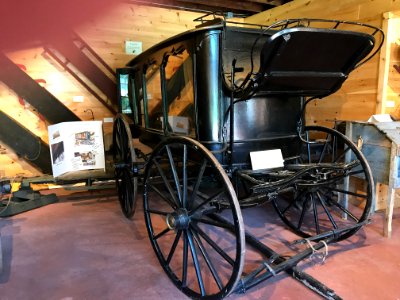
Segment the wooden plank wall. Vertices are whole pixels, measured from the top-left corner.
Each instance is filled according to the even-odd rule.
[[[89,21],[74,30],[113,68],[122,67],[135,56],[124,53],[124,44],[126,40],[142,41],[144,50],[168,37],[192,28],[196,25],[192,20],[202,14],[140,6],[121,2],[104,16]],[[44,86],[83,120],[91,120],[92,116],[88,109],[92,110],[97,121],[109,117],[114,117],[103,106],[58,65],[47,58],[43,53],[43,48],[38,47],[33,49],[25,49],[7,54],[14,62],[26,68],[26,72],[34,79],[42,79]],[[291,17],[304,17],[335,18],[361,21],[380,26],[382,22],[382,13],[400,9],[400,0],[296,0],[282,6],[246,19],[247,22],[268,24],[276,20]],[[338,119],[365,119],[375,112],[376,106],[378,66],[377,58],[354,73],[340,92],[333,95],[328,99],[313,103],[309,111],[308,118],[311,123],[327,124],[327,120]],[[0,83],[0,109],[21,123],[47,142],[47,123],[34,112],[32,108],[4,85]],[[6,146],[6,141],[0,141],[3,151],[0,151],[0,176],[6,176],[10,177],[20,174],[30,176],[41,174],[30,167]],[[106,135],[111,132],[111,123],[105,123],[104,131]],[[73,102],[73,96],[83,96],[84,102]]]
[[[387,113],[392,115],[396,120],[400,120],[400,11],[397,12],[385,14],[384,27],[386,28],[387,34],[385,44],[381,52],[381,58],[379,84],[379,88],[383,91],[380,95],[380,104],[379,108],[381,113]]]
[[[141,6],[124,3],[120,3],[104,15],[88,21],[74,29],[93,50],[113,69],[124,66],[134,55],[125,54],[125,40],[142,41],[144,50],[169,37],[192,28],[198,23],[192,21],[203,14]],[[60,66],[45,55],[43,47],[31,48],[5,53],[13,62],[19,65],[35,80],[40,80],[42,85],[54,95],[80,118],[84,120],[91,120],[93,110],[94,120],[101,120],[114,117],[111,113]],[[21,99],[11,90],[0,82],[0,109],[38,136],[44,141],[48,143],[47,130],[48,123],[36,113],[32,107]],[[39,171],[32,167],[9,148],[6,141],[0,141],[0,177],[6,177],[23,176],[28,177],[42,175]],[[108,138],[112,130],[112,123],[104,123],[104,133]],[[83,102],[73,102],[74,96],[83,96]]]
[[[172,36],[193,28],[198,25],[192,20],[204,14],[144,6],[122,3],[102,17],[95,20],[91,20],[77,29],[78,33],[113,69],[123,66],[135,56],[124,53],[124,41],[128,40],[133,41],[142,41],[144,51],[153,45],[166,39]]]
[[[332,120],[367,120],[369,116],[376,113],[377,107],[378,80],[379,68],[379,55],[372,60],[352,73],[343,86],[341,90],[323,100],[318,100],[311,103],[307,112],[307,120],[308,124],[319,124],[327,126],[333,126]],[[245,22],[269,24],[281,19],[294,18],[320,18],[346,20],[362,22],[381,27],[383,19],[383,13],[391,11],[395,11],[400,9],[400,0],[295,0],[286,4],[270,10],[258,14],[245,19]]]
[[[312,102],[307,111],[307,124],[333,125],[332,120],[367,120],[372,114],[381,113],[394,113],[397,108],[400,118],[399,85],[399,76],[391,66],[399,59],[399,48],[389,41],[389,55],[378,55],[372,60],[352,73],[339,91],[325,99]],[[370,24],[382,28],[386,27],[384,16],[387,12],[398,11],[400,7],[400,0],[295,0],[282,6],[247,18],[245,22],[270,24],[280,19],[295,18],[320,18],[356,21]],[[387,196],[387,186],[377,183],[376,192],[376,203],[377,209],[385,209]],[[384,72],[381,65],[389,65],[387,81],[383,85],[380,76]],[[391,108],[386,107],[386,100],[395,100],[395,107]],[[393,30],[394,34],[400,35],[400,28],[398,23]],[[396,205],[400,204],[400,195],[396,195]],[[393,87],[398,90],[393,93]],[[389,40],[394,40],[392,35]]]

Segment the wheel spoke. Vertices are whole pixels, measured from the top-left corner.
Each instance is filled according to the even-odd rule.
[[[342,154],[337,157],[336,158],[333,162],[335,163],[341,159],[343,159],[348,151],[352,150],[351,149],[350,147],[346,146],[346,148],[343,152]]]
[[[193,237],[197,244],[206,263],[215,281],[218,286],[219,290],[222,290],[223,286],[220,278],[206,250],[201,241],[201,240],[200,236],[196,232],[192,230],[191,232],[193,236]]]
[[[183,254],[182,273],[182,287],[186,287],[187,285],[187,278],[188,260],[188,241],[187,232],[185,231],[182,233],[184,234],[183,241]]]
[[[180,183],[177,172],[175,164],[170,147],[168,146],[165,147],[168,155],[168,158],[170,166],[172,172],[176,190],[178,195],[178,199],[181,206],[183,204],[182,199],[182,195],[181,190]]]
[[[206,204],[210,202],[216,198],[218,197],[225,192],[223,189],[221,189],[210,197],[208,198],[197,206],[196,208],[191,211],[192,216],[194,214],[202,207]]]
[[[198,284],[200,288],[201,294],[203,297],[205,294],[205,289],[199,262],[195,245],[190,231],[188,230],[186,233],[188,238],[190,250],[191,252],[194,265],[197,279],[198,280]]]
[[[182,230],[179,230],[176,235],[173,243],[169,252],[169,254],[167,258],[166,263],[169,265],[173,256],[175,252],[180,238],[182,234]]]
[[[311,202],[312,200],[313,211],[314,221],[317,235],[318,234],[320,234],[320,227],[318,217],[317,205],[316,204],[314,198],[312,194],[310,194]]]
[[[291,207],[293,207],[296,202],[295,200],[293,201],[291,201],[287,207],[282,211],[282,214],[285,214],[287,210],[288,211]]]
[[[311,148],[310,143],[307,143],[307,153],[308,163],[311,163]],[[310,132],[306,131],[306,141],[309,142],[309,133]]]
[[[154,236],[153,237],[154,240],[156,240],[163,236],[171,230],[171,229],[167,227],[168,228],[166,228],[158,234]]]
[[[300,229],[302,225],[307,207],[306,208],[308,201],[309,198],[307,197],[304,201],[302,207],[302,209],[300,217],[297,225],[297,229]]]
[[[170,205],[174,210],[178,208],[177,203],[165,196],[165,194],[163,193],[157,188],[152,184],[150,183],[148,183],[148,187],[149,187],[154,191]]]
[[[321,152],[320,156],[318,160],[318,163],[321,163],[325,157],[326,151],[329,150],[328,147],[329,143],[328,145],[328,141],[329,133],[326,138],[324,143],[323,150]]]
[[[227,229],[231,229],[232,227],[232,226],[215,220],[207,219],[195,219],[196,221],[197,222],[205,224],[210,225],[221,228]]]
[[[333,217],[326,206],[326,205],[321,195],[317,192],[317,198],[321,204],[332,225],[333,225],[334,229],[337,229],[338,227]]]
[[[339,203],[335,201],[329,201],[329,203],[336,206],[343,212],[351,218],[356,222],[358,223],[361,221],[358,218],[347,209]]]
[[[332,142],[332,164],[335,160],[336,154],[338,152],[337,145],[337,138],[336,136],[331,134]]]
[[[287,211],[296,203],[304,196],[305,192],[306,191],[302,191],[299,195],[297,195],[295,199],[289,203],[289,205],[282,211],[282,215],[284,215],[286,212]]]
[[[364,173],[364,171],[362,170],[355,170],[357,171],[352,171],[347,173],[349,177],[350,176],[351,176]]]
[[[147,209],[146,212],[159,215],[163,215],[165,216],[169,214],[170,213],[158,210],[151,209]]]
[[[131,200],[130,198],[133,192],[131,188],[131,184],[130,179],[128,174],[125,176],[129,177],[125,180],[126,185],[125,188],[125,206],[128,213],[131,209]],[[128,170],[127,172],[129,172]]]
[[[334,191],[344,194],[351,195],[357,197],[359,197],[365,199],[369,196],[366,195],[353,192],[340,189],[336,188],[331,188],[332,191]]]
[[[162,179],[170,194],[176,206],[176,207],[180,207],[179,203],[180,203],[178,199],[177,199],[175,194],[168,180],[165,175],[163,170],[159,163],[155,160],[153,160]]]
[[[204,172],[207,164],[207,160],[203,159],[202,165],[201,165],[197,179],[193,189],[190,201],[188,208],[190,209],[192,204],[193,204],[199,188],[201,181],[202,181]]]
[[[195,225],[193,225],[193,226],[200,235],[216,252],[223,258],[232,266],[234,266],[234,261],[222,248],[218,246],[218,244],[211,239],[199,226]]]
[[[128,190],[126,190],[125,199],[124,198],[125,202],[124,200],[125,204],[125,208],[128,213],[130,209],[129,193]]]
[[[183,161],[182,165],[183,181],[182,206],[183,208],[187,208],[187,190],[188,186],[187,169],[187,147],[188,146],[184,145],[183,150]]]

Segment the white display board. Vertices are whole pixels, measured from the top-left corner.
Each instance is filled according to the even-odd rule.
[[[279,168],[284,166],[284,160],[282,155],[282,151],[279,149],[274,149],[270,150],[267,150],[250,152],[250,157],[252,165],[252,170],[257,170],[275,168]]]
[[[76,122],[67,122],[59,123],[54,125],[48,126],[48,132],[52,164],[53,177],[57,177],[68,172],[95,169],[103,169],[105,172],[105,161],[103,137],[102,125],[102,121],[78,121]]]

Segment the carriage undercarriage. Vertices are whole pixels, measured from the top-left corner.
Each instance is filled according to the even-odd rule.
[[[177,286],[190,296],[196,298],[221,298],[233,292],[242,293],[257,284],[284,271],[328,299],[339,299],[337,295],[323,284],[298,269],[296,264],[319,251],[327,251],[328,244],[348,238],[368,222],[368,214],[371,204],[373,183],[368,166],[356,146],[340,133],[332,129],[309,127],[306,131],[321,130],[327,135],[325,140],[318,139],[315,154],[306,146],[306,154],[291,158],[283,168],[259,171],[239,170],[232,172],[223,168],[210,152],[201,143],[186,137],[170,137],[158,146],[148,158],[137,148],[132,147],[133,156],[143,158],[135,162],[116,166],[116,172],[129,172],[132,184],[120,181],[119,190],[121,205],[126,216],[132,216],[136,205],[131,198],[140,184],[143,188],[145,218],[153,246],[164,269]],[[244,228],[241,209],[262,205],[271,202],[282,221],[303,239],[293,241],[293,245],[304,244],[306,249],[289,258],[284,257],[260,241]],[[243,273],[246,243],[264,256],[264,260],[252,271]],[[349,189],[351,180],[357,180],[355,176],[364,176],[367,182],[361,190],[353,191]],[[130,138],[118,136],[123,145]],[[339,151],[337,144],[346,144],[345,148]],[[184,260],[181,266],[172,266],[179,263],[180,259]],[[294,164],[295,159],[303,162]],[[220,238],[225,240],[222,247]]]
[[[144,216],[151,244],[163,269],[176,286],[189,297],[199,299],[220,299],[232,293],[241,293],[283,271],[327,299],[341,299],[332,290],[300,270],[297,266],[300,262],[320,251],[327,253],[328,244],[349,238],[367,223],[373,196],[373,181],[369,167],[361,152],[353,142],[337,130],[318,126],[297,126],[297,135],[292,140],[291,151],[283,154],[283,162],[278,166],[253,170],[248,161],[236,165],[234,159],[236,143],[234,136],[234,104],[249,99],[250,95],[243,96],[246,92],[235,93],[235,60],[232,64],[231,82],[232,86],[230,105],[224,116],[230,113],[230,140],[216,149],[188,135],[163,134],[150,153],[143,153],[132,135],[130,121],[122,114],[118,115],[114,124],[114,152],[116,180],[121,208],[126,217],[130,218],[134,215],[139,184],[143,193]],[[284,225],[300,237],[289,245],[305,245],[290,256],[281,254],[264,243],[244,225],[242,210],[268,205],[274,208]],[[246,247],[256,250],[261,256],[256,266],[249,270],[246,266]],[[300,95],[309,93],[301,89]],[[164,125],[164,134],[168,126]]]

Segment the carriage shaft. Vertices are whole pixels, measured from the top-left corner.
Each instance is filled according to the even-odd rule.
[[[317,251],[325,247],[336,239],[336,235],[332,235],[310,247],[287,259],[260,241],[253,235],[247,231],[245,231],[245,236],[246,242],[256,249],[267,258],[258,268],[246,276],[242,277],[234,291],[237,293],[243,293],[247,290],[272,277],[283,271],[284,271],[309,288],[327,299],[340,299],[340,297],[336,296],[333,290],[330,289],[311,276],[297,269],[297,264]],[[230,223],[224,218],[214,213],[212,217],[220,222],[230,225]],[[233,226],[227,228],[234,230]]]

